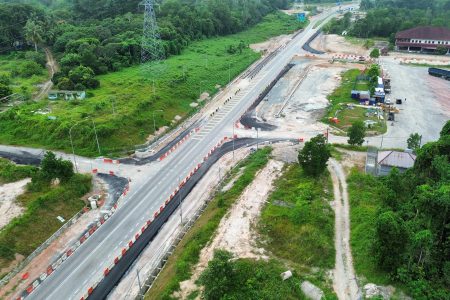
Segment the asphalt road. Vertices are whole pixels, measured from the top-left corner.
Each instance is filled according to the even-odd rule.
[[[251,81],[248,87],[242,90],[205,123],[201,130],[181,146],[165,160],[156,163],[161,165],[159,172],[146,179],[145,183],[130,193],[125,201],[111,218],[71,256],[26,299],[79,299],[95,281],[103,277],[103,271],[114,259],[128,242],[139,230],[147,220],[152,219],[154,213],[173,191],[178,184],[203,158],[224,136],[230,135],[232,126],[266,87],[284,68],[307,40],[316,30],[311,28],[317,20],[309,25],[302,33],[298,35],[269,62],[262,69]],[[324,17],[330,17],[332,12],[326,12]]]

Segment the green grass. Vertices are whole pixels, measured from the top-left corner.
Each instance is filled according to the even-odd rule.
[[[380,200],[382,191],[380,182],[373,176],[363,174],[353,169],[347,180],[348,184],[348,189],[350,200],[351,243],[354,266],[358,277],[362,277],[366,279],[365,281],[377,284],[389,284],[390,282],[388,274],[378,269],[376,263],[373,253],[371,250],[375,233],[375,221],[377,213],[382,204]]]
[[[40,84],[48,80],[48,74],[45,68],[42,68],[42,75],[35,75],[29,78],[25,78],[18,76],[11,76],[18,70],[19,70],[24,63],[29,62],[29,60],[19,57],[21,56],[16,53],[8,55],[0,55],[0,75],[3,74],[11,77],[11,81],[10,86],[14,93],[23,93],[23,89],[30,93],[36,92],[40,89],[35,86],[38,84]]]
[[[30,178],[35,172],[37,168],[30,166],[19,166],[13,163],[8,160],[0,158],[0,184],[7,183],[15,182],[26,178]]]
[[[55,218],[61,215],[64,219],[68,220],[79,211],[85,204],[79,199],[91,189],[91,176],[76,174],[66,183],[62,185],[50,187],[43,187],[42,191],[36,192],[28,191],[17,198],[18,203],[25,208],[25,212],[21,216],[14,219],[0,231],[0,268],[7,267],[14,259],[14,254],[19,254],[26,257],[30,254],[56,231],[62,226],[62,223]]]
[[[353,151],[366,152],[368,148],[367,146],[362,146],[354,145],[344,144],[334,143],[333,146],[337,148],[340,148]]]
[[[67,102],[62,101],[54,102],[45,101],[16,108],[0,115],[0,144],[20,144],[69,151],[68,129],[78,122],[83,121],[73,129],[75,149],[77,154],[92,156],[97,155],[93,132],[92,123],[84,118],[91,117],[96,121],[101,148],[104,154],[116,153],[122,150],[133,148],[133,145],[142,144],[153,131],[152,113],[156,110],[165,110],[155,114],[157,127],[170,125],[175,115],[185,117],[196,111],[189,105],[198,99],[201,92],[208,91],[211,95],[217,92],[216,85],[223,86],[228,83],[230,68],[231,80],[261,56],[249,48],[245,48],[241,53],[229,54],[226,49],[231,45],[236,46],[242,41],[246,44],[261,42],[273,36],[292,32],[304,25],[291,16],[278,12],[265,17],[262,22],[247,30],[237,34],[194,42],[179,55],[168,58],[162,68],[150,63],[144,68],[137,66],[123,69],[117,72],[98,76],[102,87],[88,92],[88,99],[83,101]],[[44,108],[51,108],[51,116],[56,116],[57,120],[49,120],[48,116],[35,114],[32,112]],[[153,95],[153,80],[155,80],[155,95]],[[116,114],[111,112],[114,103]]]
[[[334,239],[334,214],[329,203],[333,196],[332,183],[328,171],[318,178],[307,177],[297,163],[287,166],[282,176],[275,183],[275,188],[262,212],[259,226],[263,239],[262,246],[273,254],[276,258],[284,261],[300,273],[302,278],[307,279],[322,288],[327,295],[332,300],[335,296],[325,274],[327,270],[334,268],[335,258]],[[312,270],[319,268],[320,271],[312,272]]]
[[[244,169],[230,189],[224,192],[218,192],[200,217],[178,245],[174,252],[169,258],[164,268],[154,283],[153,287],[146,295],[145,299],[171,299],[171,295],[179,288],[179,283],[190,278],[191,274],[191,268],[198,262],[201,249],[204,247],[211,238],[216,230],[222,218],[248,185],[252,182],[257,172],[267,164],[271,152],[271,148],[264,148],[257,151],[241,162],[234,168],[229,177],[230,181],[239,171],[239,169]],[[223,183],[226,185],[227,181]]]
[[[402,63],[402,64],[410,66],[426,67],[431,68],[431,67],[434,68],[446,69],[450,69],[450,65],[436,65],[421,63]]]

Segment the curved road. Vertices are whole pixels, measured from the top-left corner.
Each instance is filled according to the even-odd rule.
[[[298,35],[270,61],[261,70],[251,81],[249,85],[229,101],[212,117],[205,124],[199,132],[186,142],[165,160],[157,163],[161,164],[160,171],[146,179],[145,183],[130,193],[114,215],[102,226],[48,278],[26,299],[80,299],[94,283],[103,277],[103,271],[120,253],[122,249],[147,220],[151,219],[154,213],[169,196],[178,184],[203,158],[224,136],[230,136],[232,127],[235,122],[266,87],[282,70],[290,61],[295,54],[299,52],[302,46],[315,31],[312,26],[321,19],[330,17],[335,13],[335,9],[328,12],[310,24],[302,33]]]

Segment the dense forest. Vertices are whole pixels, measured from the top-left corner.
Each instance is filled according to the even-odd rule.
[[[349,35],[362,38],[375,37],[382,37],[389,38],[393,43],[396,32],[418,26],[425,26],[425,25],[450,27],[450,0],[431,0],[427,1],[419,0],[361,0],[361,9],[366,11],[367,15],[364,18],[357,20],[353,24],[349,22],[350,18],[344,18],[339,20],[335,20],[328,25],[325,31],[340,34],[346,29]]]
[[[390,273],[393,279],[402,283],[408,288],[410,295],[415,299],[450,299],[449,293],[450,279],[450,135],[450,120],[442,130],[438,141],[425,144],[418,152],[414,167],[401,175],[395,168],[388,177],[380,179],[382,183],[379,194],[383,204],[378,213],[376,224],[373,251],[380,268]]]
[[[3,1],[0,5],[0,54],[10,53],[11,51],[34,50],[44,47],[51,47],[61,64],[61,71],[53,77],[53,81],[60,89],[70,89],[95,88],[100,84],[93,76],[124,68],[139,62],[143,17],[143,8],[140,0],[99,0],[95,1],[85,0],[25,0],[20,3],[16,1]],[[184,0],[155,1],[155,10],[158,20],[165,56],[179,54],[191,41],[239,32],[259,22],[264,16],[278,8],[287,8],[288,0],[239,0],[204,0],[200,1]]]

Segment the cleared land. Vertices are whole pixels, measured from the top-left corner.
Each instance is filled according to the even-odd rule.
[[[102,150],[106,154],[132,148],[133,145],[143,143],[153,131],[153,111],[164,110],[155,114],[157,128],[172,125],[172,121],[177,115],[184,117],[197,110],[189,105],[197,100],[202,92],[213,94],[222,86],[239,74],[261,56],[247,47],[231,55],[227,50],[231,46],[237,47],[241,43],[246,45],[263,41],[273,36],[291,32],[300,27],[301,23],[297,22],[294,17],[279,13],[268,16],[259,24],[243,32],[234,35],[194,42],[179,55],[168,58],[162,66],[149,64],[143,68],[136,66],[98,77],[101,83],[101,88],[89,91],[87,100],[66,102],[62,101],[54,102],[44,101],[15,108],[0,115],[0,126],[4,129],[0,133],[0,143],[9,144],[23,144],[69,151],[68,133],[71,126],[83,120],[73,131],[74,143],[78,153],[85,155],[96,155],[96,146],[94,140],[92,123],[84,118],[90,117],[95,120]],[[36,114],[39,109],[49,109],[50,113],[46,115]],[[57,120],[49,120],[48,116],[54,116]]]

